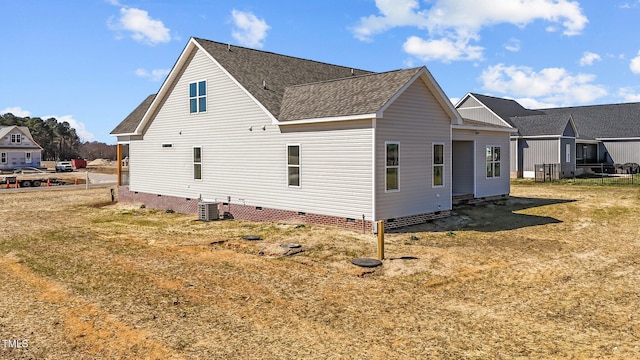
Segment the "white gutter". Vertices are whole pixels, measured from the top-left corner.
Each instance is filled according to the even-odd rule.
[[[278,121],[276,124],[280,126],[292,125],[307,124],[320,123],[333,122],[344,121],[363,120],[367,120],[378,117],[376,113],[372,114],[367,114],[344,116],[332,117],[305,119],[286,121]]]
[[[507,132],[511,133],[519,131],[516,129],[518,128],[507,128],[485,127],[478,126],[464,125],[452,125],[452,129],[467,130],[484,131],[503,132]]]

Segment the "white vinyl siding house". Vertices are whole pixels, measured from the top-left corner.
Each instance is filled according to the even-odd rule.
[[[271,124],[271,119],[257,103],[252,99],[201,50],[197,50],[190,63],[174,87],[185,91],[171,91],[144,135],[144,141],[130,141],[130,169],[138,169],[130,173],[130,188],[136,191],[223,202],[230,198],[245,205],[272,207],[279,209],[323,214],[327,213],[352,218],[371,217],[370,155],[372,130],[370,121],[358,121],[328,125],[290,125],[281,128]],[[304,157],[304,186],[292,187],[287,185],[286,145],[299,144]],[[190,116],[189,99],[189,84],[207,77],[207,113]],[[202,177],[205,181],[193,180],[193,144],[199,144],[203,150]],[[173,143],[172,152],[158,151],[161,143]],[[166,176],[166,169],[173,169],[172,176]],[[145,159],[142,164],[133,159]],[[344,152],[350,154],[348,158],[343,157]],[[331,132],[331,137],[321,136]],[[150,183],[149,178],[157,179]]]
[[[376,191],[376,216],[383,219],[405,216],[413,214],[434,212],[451,209],[450,163],[451,159],[450,145],[451,121],[428,87],[421,81],[416,81],[385,110],[384,118],[376,120],[376,143],[383,145],[387,142],[395,142],[400,144],[400,163],[398,176],[399,182],[399,191],[391,192],[384,189],[384,182],[379,182]],[[433,178],[433,143],[443,143],[445,152],[444,175],[445,182],[443,187],[432,188]],[[385,164],[386,156],[383,146],[378,146],[376,163]],[[384,167],[378,167],[377,178],[385,179]]]
[[[495,128],[485,128],[482,132],[471,127],[460,126],[453,129],[453,190],[453,194],[457,196],[472,194],[474,198],[486,198],[504,196],[508,195],[510,187],[510,154],[509,150],[510,141],[509,134],[511,130],[505,127]],[[500,176],[492,177],[486,177],[487,167],[486,150],[488,146],[493,147],[500,147]]]
[[[425,67],[377,73],[363,71],[192,38],[157,95],[149,96],[113,132],[120,144],[129,144],[129,184],[119,187],[120,198],[144,202],[161,208],[180,203],[187,212],[194,211],[194,200],[223,203],[225,215],[249,219],[268,220],[293,218],[338,225],[345,223],[373,227],[374,221],[383,220],[396,227],[448,215],[452,205],[452,125],[462,125],[459,115]],[[466,161],[476,162],[473,154],[466,154]],[[193,153],[200,148],[199,158]],[[501,194],[508,194],[508,187]]]

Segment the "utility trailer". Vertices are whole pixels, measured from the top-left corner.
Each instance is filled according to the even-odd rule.
[[[13,175],[0,176],[0,184],[4,185],[8,187],[12,186],[16,187],[16,183],[21,187],[37,187],[48,184],[55,185],[62,184],[62,182],[59,178],[51,177],[45,177],[44,174],[11,174]]]

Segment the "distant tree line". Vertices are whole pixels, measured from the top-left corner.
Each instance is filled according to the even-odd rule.
[[[0,116],[0,126],[11,126],[13,125],[24,126],[28,128],[34,140],[43,148],[42,153],[42,160],[46,161],[51,160],[68,160],[78,158],[82,158],[88,160],[93,160],[97,158],[102,158],[112,160],[116,160],[116,146],[95,141],[91,142],[82,142],[77,134],[75,129],[66,121],[60,122],[54,117],[44,120],[38,117],[18,117],[8,113]]]

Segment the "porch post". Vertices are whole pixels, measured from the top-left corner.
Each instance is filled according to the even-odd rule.
[[[121,186],[122,184],[122,144],[118,143],[116,148],[117,152],[117,186]]]

